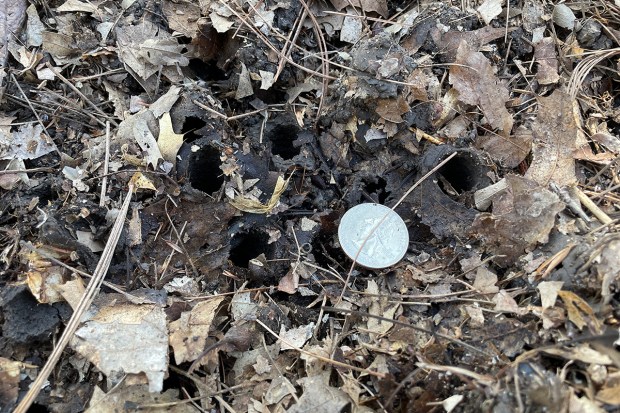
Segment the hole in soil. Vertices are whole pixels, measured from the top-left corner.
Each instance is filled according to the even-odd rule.
[[[293,141],[297,138],[298,128],[294,125],[278,125],[270,132],[269,137],[272,143],[272,153],[275,155],[279,155],[286,160],[292,158],[300,153],[300,148],[294,146]]]
[[[226,72],[221,69],[217,66],[217,61],[213,60],[205,62],[200,59],[194,58],[189,61],[189,68],[195,73],[197,77],[204,81],[219,81],[227,79]]]
[[[468,154],[458,154],[438,171],[452,187],[455,190],[460,193],[472,190],[474,188],[476,181],[476,169],[474,163],[475,162]]]
[[[206,125],[205,121],[197,117],[193,116],[189,116],[185,118],[181,132],[184,136],[183,138],[184,142],[190,143],[197,139],[201,137],[194,132],[202,128]]]
[[[264,253],[268,257],[270,250],[268,243],[269,237],[267,233],[254,230],[247,233],[241,233],[232,238],[231,243],[231,248],[229,258],[232,263],[238,267],[248,268],[250,260]]]
[[[196,189],[209,194],[219,190],[224,182],[224,178],[222,172],[219,167],[220,165],[220,152],[215,148],[205,145],[195,152],[191,153],[188,163],[188,172],[189,182],[192,188]]]
[[[387,182],[384,178],[378,177],[375,182],[368,182],[364,180],[365,184],[365,191],[369,194],[376,194],[379,203],[383,205],[385,201],[390,194],[390,192],[385,190]]]
[[[262,101],[267,104],[278,104],[286,101],[286,91],[276,90],[273,87],[268,90],[264,90],[260,89],[255,92],[256,97]]]

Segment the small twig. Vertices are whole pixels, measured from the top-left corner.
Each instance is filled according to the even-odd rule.
[[[109,116],[104,112],[89,99],[76,87],[67,79],[60,73],[61,72],[49,63],[51,62],[46,62],[46,66],[64,83],[79,96],[100,115],[109,120]],[[116,127],[118,126],[118,122],[111,120],[109,121]]]
[[[32,112],[35,116],[40,126],[42,127],[45,134],[52,143],[54,141],[53,140],[49,134],[46,127],[43,123],[38,113],[34,108],[30,100],[25,93],[21,87],[19,83],[13,74],[14,73],[11,73],[11,77],[13,81],[17,87],[30,108]]]
[[[327,307],[322,307],[323,310],[331,312],[348,314],[361,316],[364,317],[370,317],[381,321],[408,328],[447,340],[448,341],[488,357],[494,357],[494,355],[488,353],[471,345],[453,337],[443,334],[421,327],[413,325],[400,321],[360,311],[350,310],[326,306]]]
[[[59,340],[47,361],[28,391],[13,413],[26,413],[44,386],[49,376],[59,360],[65,348],[73,336],[79,325],[82,317],[93,301],[107,272],[122,231],[124,222],[129,206],[133,192],[133,184],[129,184],[128,190],[103,252],[92,277],[78,305],[66,326]]]
[[[227,116],[207,106],[196,100],[191,101],[199,107],[220,118],[228,122],[229,121],[237,120],[242,118],[263,112],[267,110],[266,108],[256,110],[237,115],[231,116]]]
[[[20,170],[2,170],[0,171],[0,175],[9,174],[27,173],[46,172],[54,172],[56,168],[50,167],[37,167],[39,168],[35,168]]]
[[[465,376],[470,378],[484,385],[490,386],[496,382],[491,376],[479,374],[461,367],[449,366],[445,366],[431,363],[421,362],[417,362],[416,366],[422,369],[434,370],[439,371],[448,372],[456,375]]]
[[[337,306],[342,300],[347,288],[358,258],[370,236],[377,230],[388,217],[390,212],[388,212],[374,225],[362,242],[354,258],[349,271],[342,291],[336,303]],[[429,177],[431,176],[453,158],[457,154],[456,150],[445,159],[423,176],[407,190],[403,196],[399,199],[391,209],[392,211],[401,204],[410,193]]]
[[[381,378],[385,378],[385,375],[382,373],[367,369],[361,368],[318,355],[298,347],[286,340],[276,333],[261,321],[257,319],[256,322],[276,338],[294,350],[312,357],[327,363],[340,367],[360,372]]]
[[[608,224],[612,222],[612,219],[603,211],[585,194],[575,185],[574,190],[583,206],[584,206],[603,224]]]

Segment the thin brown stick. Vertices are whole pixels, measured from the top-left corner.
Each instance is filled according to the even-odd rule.
[[[280,56],[283,56],[282,51],[278,50],[260,30],[256,29],[252,23],[247,21],[247,19],[229,5],[227,3],[223,3],[225,7],[226,7],[247,27],[259,37],[267,47]],[[303,66],[299,64],[292,59],[284,56],[285,60],[290,64],[310,74],[320,77],[325,76],[321,73]],[[328,75],[328,79],[333,80],[337,80],[337,78]]]
[[[338,305],[342,300],[349,284],[350,277],[351,277],[359,256],[369,238],[387,218],[390,212],[388,212],[374,225],[362,242],[354,258],[349,271],[342,291],[337,302]],[[418,186],[453,158],[458,153],[455,151],[427,173],[411,186],[399,200],[395,204],[391,209],[392,211],[403,202],[406,197]]]
[[[107,272],[122,231],[125,218],[127,214],[133,191],[133,184],[130,184],[122,206],[112,229],[110,236],[102,253],[101,258],[98,264],[83,296],[69,321],[58,342],[46,363],[35,380],[31,385],[29,390],[15,409],[14,413],[26,413],[43,387],[46,381],[59,360],[65,348],[73,336],[79,325],[82,317],[85,312],[90,306],[92,302],[99,290],[102,282]]]
[[[341,308],[336,308],[326,306],[328,307],[322,307],[322,309],[329,312],[349,314],[365,317],[370,317],[381,321],[408,328],[434,336],[448,341],[488,357],[494,357],[494,355],[488,353],[471,345],[453,337],[447,335],[432,331],[428,329],[403,322],[376,315],[361,311],[350,310]]]
[[[64,83],[72,90],[99,114],[105,118],[105,119],[109,119],[109,115],[104,112],[89,99],[76,87],[66,78],[60,73],[61,72],[49,63],[51,62],[46,62],[46,66]],[[117,122],[113,120],[109,120],[115,127],[119,126]]]
[[[37,167],[39,168],[35,168],[20,170],[4,170],[0,171],[0,175],[9,174],[27,173],[46,172],[53,172],[57,169],[50,167]]]
[[[371,370],[349,365],[348,364],[318,355],[303,349],[296,346],[280,336],[271,329],[260,320],[256,320],[256,322],[276,338],[282,342],[296,351],[318,359],[324,362],[340,367],[364,373],[377,377],[381,378],[385,378],[385,374]]]
[[[303,0],[299,0],[302,4],[313,24],[315,34],[320,51],[323,57],[321,65],[323,74],[322,83],[322,91],[315,119],[315,129],[318,128],[321,113],[324,103],[325,96],[327,95],[328,87],[329,65],[330,63],[325,40],[322,34],[320,25],[311,11],[308,4]]]
[[[42,127],[45,134],[52,143],[53,140],[49,134],[46,127],[43,123],[38,113],[34,108],[30,100],[25,93],[21,87],[13,74],[14,73],[11,73],[11,77],[13,81],[17,87],[30,108],[32,112],[35,116],[40,126]]]

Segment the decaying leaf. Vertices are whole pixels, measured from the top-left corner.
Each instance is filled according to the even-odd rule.
[[[146,80],[160,70],[162,66],[168,66],[172,65],[187,66],[190,60],[181,53],[183,46],[179,44],[177,39],[173,38],[170,34],[161,30],[154,24],[146,19],[142,19],[138,25],[134,26],[122,26],[116,28],[117,42],[119,50],[119,57],[123,63],[139,76],[142,80]]]
[[[476,139],[476,145],[487,152],[490,156],[502,166],[506,168],[516,168],[527,157],[531,150],[533,138],[531,131],[521,125],[509,136],[505,136],[498,134],[489,134],[481,136]]]
[[[251,81],[250,74],[245,64],[243,62],[241,65],[241,71],[239,75],[239,78],[237,90],[235,96],[236,99],[241,99],[250,96],[254,94]]]
[[[23,364],[22,362],[14,361],[0,356],[0,407],[8,408],[8,412],[17,400],[19,392],[20,374]]]
[[[537,287],[540,293],[543,310],[554,306],[559,292],[563,286],[564,282],[560,281],[542,281]]]
[[[495,17],[499,16],[502,10],[502,6],[503,0],[486,0],[476,9],[484,21],[488,25]]]
[[[123,296],[116,294],[106,295],[107,302],[89,319],[77,330],[71,344],[74,349],[93,364],[113,381],[117,381],[125,374],[144,374],[148,380],[148,387],[150,392],[161,392],[163,388],[163,381],[168,367],[168,338],[165,313],[163,308],[154,305],[146,304],[139,305],[128,303]]]
[[[388,13],[387,0],[330,0],[333,6],[338,10],[343,10],[344,8],[352,6],[352,7],[359,8],[364,12],[376,12],[380,14],[384,17],[387,17]]]
[[[220,296],[198,303],[191,311],[183,312],[178,320],[170,323],[170,343],[174,351],[175,361],[177,365],[186,362],[195,360],[203,352],[210,328],[217,311],[224,297]]]
[[[43,127],[38,124],[34,125],[30,123],[21,126],[18,130],[10,134],[0,131],[0,159],[36,159],[57,150],[56,146],[52,140],[43,132]]]
[[[509,92],[496,75],[495,70],[488,59],[481,53],[471,48],[467,42],[462,41],[457,50],[456,65],[450,67],[449,81],[459,93],[458,99],[466,104],[477,105],[481,108],[488,124],[492,127],[500,130],[504,136],[508,136],[512,130],[513,120],[512,116],[507,110],[505,106],[509,98]]]
[[[477,216],[472,226],[472,230],[486,241],[488,249],[501,256],[496,258],[496,262],[506,264],[514,261],[522,254],[539,243],[547,242],[549,233],[554,226],[557,213],[564,209],[564,205],[554,193],[525,178],[513,175],[506,175],[506,189],[498,194],[493,201],[493,213],[482,213]]]
[[[559,63],[557,58],[555,40],[550,37],[541,39],[535,46],[535,52],[534,57],[536,60],[538,69],[536,74],[536,78],[540,84],[544,85],[557,83],[560,78],[558,73]]]
[[[291,177],[285,180],[280,176],[279,176],[276,183],[273,194],[267,204],[263,204],[257,200],[239,196],[230,201],[231,205],[240,210],[246,212],[261,214],[266,214],[273,210],[277,206],[280,197],[285,190]]]
[[[148,411],[155,413],[195,413],[199,411],[191,404],[182,402],[179,398],[179,390],[169,389],[161,394],[154,394],[150,392],[148,387],[143,385],[130,385],[124,384],[111,390],[106,394],[96,385],[88,407],[84,413],[114,413],[126,411],[135,407],[148,405]]]
[[[576,181],[573,153],[577,146],[577,136],[578,128],[574,118],[572,101],[567,94],[558,89],[550,96],[539,98],[539,106],[537,118],[532,128],[534,136],[534,142],[532,150],[532,163],[524,176],[546,187],[550,182],[554,182],[560,187],[572,184]]]
[[[150,179],[140,172],[135,172],[130,181],[130,182],[134,187],[136,191],[139,189],[147,189],[151,190],[156,191],[156,188]]]
[[[165,0],[162,4],[162,10],[166,17],[170,28],[175,31],[179,32],[189,38],[194,38],[198,31],[198,23],[201,12],[199,5],[190,1],[186,1],[176,2],[178,1]]]
[[[287,410],[287,413],[305,413],[311,411],[314,413],[330,413],[342,411],[351,401],[347,394],[342,390],[329,385],[329,380],[330,372],[326,371],[317,376],[305,377],[296,381],[303,387],[303,394],[293,406]]]
[[[600,334],[601,332],[602,324],[597,317],[593,310],[588,303],[576,294],[570,291],[562,290],[557,293],[564,303],[568,313],[568,319],[581,330],[587,325],[591,329],[594,334]]]
[[[366,289],[366,293],[373,297],[370,306],[368,310],[369,314],[391,319],[393,319],[397,312],[400,308],[400,304],[389,304],[387,297],[377,298],[379,294],[379,289],[377,284],[374,280],[370,280]],[[375,318],[376,317],[369,317],[367,323],[367,328],[370,333],[371,331],[371,337],[375,339],[387,333],[394,325],[393,323]]]
[[[313,331],[314,327],[314,322],[310,322],[308,325],[302,326],[285,331],[284,325],[282,326],[279,334],[282,340],[281,346],[281,350],[286,350],[290,349],[301,348],[312,336]]]

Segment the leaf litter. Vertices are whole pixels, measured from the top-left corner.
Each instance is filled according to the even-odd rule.
[[[0,411],[26,412],[30,405],[52,412],[141,410],[180,411],[299,412],[304,411],[589,412],[612,411],[619,406],[618,318],[620,278],[618,151],[617,54],[620,10],[612,1],[587,4],[484,0],[470,2],[328,1],[87,2],[73,0],[44,4],[15,1],[0,5],[0,205]],[[403,217],[409,232],[409,247],[402,261],[381,271],[363,268],[346,257],[338,241],[338,225],[346,210],[366,201],[386,205]]]

